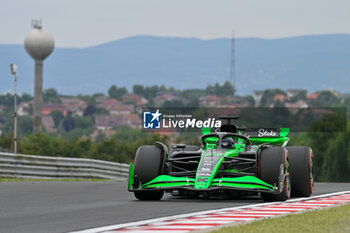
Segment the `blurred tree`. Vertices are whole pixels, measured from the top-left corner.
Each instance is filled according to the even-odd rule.
[[[323,119],[315,121],[312,125],[308,133],[308,137],[310,138],[310,146],[313,150],[315,156],[314,159],[314,169],[315,179],[319,181],[348,181],[348,174],[344,174],[344,171],[350,170],[347,166],[347,154],[346,150],[348,141],[346,131],[346,121],[344,126],[345,117],[341,114],[326,115]]]
[[[274,107],[277,108],[285,107],[284,103],[279,100],[276,100],[274,103]]]
[[[260,103],[260,107],[269,107],[271,103],[272,105],[274,102],[274,98],[277,94],[281,94],[285,96],[287,95],[286,92],[280,89],[266,89],[268,90],[264,90],[262,95]]]
[[[167,88],[163,85],[159,86],[155,85],[149,86],[145,86],[137,84],[133,86],[133,93],[137,94],[145,98],[149,101],[153,101],[151,100],[160,92],[177,92],[175,88],[173,87]]]
[[[317,99],[315,100],[311,100],[310,103],[312,106],[317,107],[335,107],[339,106],[340,102],[339,98],[332,92],[330,91],[321,91]]]
[[[124,87],[120,87],[120,88],[115,85],[112,85],[109,89],[108,91],[109,97],[114,98],[120,100],[122,96],[128,93],[128,90]]]
[[[89,104],[84,111],[83,116],[91,116],[95,114],[97,110],[95,106],[93,105],[91,105]]]
[[[90,105],[95,105],[95,98],[94,96],[96,95],[90,96],[92,95],[79,95],[76,97],[87,102],[89,106]],[[102,93],[101,95],[103,95]]]
[[[206,89],[206,93],[216,95],[222,97],[232,96],[234,95],[236,90],[230,81],[225,81],[221,86],[219,83],[215,83],[213,86],[209,84]]]
[[[146,98],[145,91],[144,92],[144,87],[143,85],[135,84],[137,85],[133,85],[133,93],[137,94]]]
[[[75,124],[74,119],[72,116],[72,113],[70,112],[69,111],[63,122],[63,126],[65,130],[65,131],[69,131],[74,129],[75,128]]]
[[[76,128],[84,129],[93,128],[94,124],[94,122],[93,117],[84,117],[76,116],[74,120],[75,125],[75,129]]]
[[[0,149],[1,151],[5,151],[9,152],[11,148],[13,136],[13,134],[14,133],[10,132],[9,133],[1,135],[0,140]],[[17,147],[20,148],[20,146]],[[21,140],[20,138],[19,140]]]
[[[56,128],[58,128],[60,124],[63,120],[64,119],[64,115],[61,111],[55,110],[50,113],[50,114],[53,118],[55,125]]]
[[[255,105],[255,101],[253,97],[254,96],[248,95],[246,96],[245,97],[244,95],[243,100],[248,102],[248,104],[250,107],[254,107]]]
[[[307,99],[307,90],[301,90],[303,91],[299,91],[301,92],[291,98],[288,102],[294,103],[298,101],[298,100],[302,100],[306,101]]]
[[[320,175],[319,180],[323,181],[342,182],[346,182],[350,181],[350,170],[347,161],[347,145],[346,134],[345,132],[339,133],[334,137],[329,139],[328,146],[324,152],[323,157],[324,155],[323,161],[322,168],[321,166],[322,171]]]
[[[206,96],[206,91],[202,89],[186,89],[181,92],[182,96],[191,101],[197,101],[198,103],[199,98],[205,96]]]
[[[33,131],[33,121],[31,117],[27,116],[19,116],[18,119],[18,129],[19,135],[31,134]]]
[[[14,103],[14,98],[13,94],[9,93],[5,93],[7,94],[0,95],[0,105],[2,105],[6,107],[12,107],[13,109]]]
[[[343,103],[343,106],[346,108],[347,112],[347,118],[350,119],[350,97],[349,97],[345,99]]]
[[[57,89],[51,88],[44,90],[43,95],[43,101],[46,103],[61,103],[60,97],[59,96],[56,90]]]
[[[29,94],[25,93],[24,92],[20,98],[20,102],[23,102],[21,101],[25,102],[33,100],[33,97]]]

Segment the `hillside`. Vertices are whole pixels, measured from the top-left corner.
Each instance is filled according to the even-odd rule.
[[[92,47],[80,49],[70,48],[56,48],[51,56],[45,61],[44,74],[44,88],[55,87],[60,93],[71,94],[89,94],[97,92],[105,92],[111,84],[131,88],[133,84],[142,84],[146,85],[161,84],[178,88],[186,88],[205,87],[208,83],[221,82],[229,79],[230,69],[230,39],[203,40],[190,38],[173,38],[146,36],[135,36]],[[270,88],[305,88],[311,91],[329,88],[333,88],[341,92],[350,92],[350,35],[337,34],[335,35],[318,35],[276,39],[240,38],[236,40],[236,81],[238,94],[248,94],[255,90]],[[26,54],[23,45],[0,45],[0,76],[1,80],[0,93],[12,90],[13,84],[9,71],[9,62],[15,62],[19,67],[19,91],[33,93],[34,68],[32,59]]]

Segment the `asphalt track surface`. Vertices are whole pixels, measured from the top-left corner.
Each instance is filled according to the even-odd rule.
[[[262,200],[258,197],[252,197],[228,199],[187,199],[175,197],[168,194],[160,201],[142,202],[135,199],[132,193],[127,192],[127,182],[111,182],[24,182],[0,183],[0,233],[11,233],[44,233],[67,232],[102,226],[136,221],[154,218],[200,211],[253,204],[262,203]],[[350,190],[350,183],[316,183],[314,195],[324,194],[333,192]]]

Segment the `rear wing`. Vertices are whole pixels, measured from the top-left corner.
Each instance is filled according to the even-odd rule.
[[[263,143],[278,144],[287,142],[290,138],[288,136],[290,129],[288,128],[249,128],[243,132],[243,135],[247,136],[251,140],[253,144],[261,144]]]

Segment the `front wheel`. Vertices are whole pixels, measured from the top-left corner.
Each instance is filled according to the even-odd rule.
[[[140,187],[148,182],[152,180],[161,174],[161,170],[163,158],[163,150],[157,146],[149,145],[145,145],[147,146],[142,146],[137,150],[135,158],[134,169],[134,187]],[[160,190],[140,190],[133,193],[135,197],[140,200],[159,200],[163,197],[164,191]]]
[[[278,186],[280,182],[280,177],[284,176],[282,187],[282,192],[278,194],[265,193],[261,193],[262,199],[267,202],[276,201],[284,201],[290,198],[291,191],[290,180],[290,170],[288,153],[285,148],[277,147],[269,147],[271,148],[263,149],[259,158],[259,178],[269,184]]]

